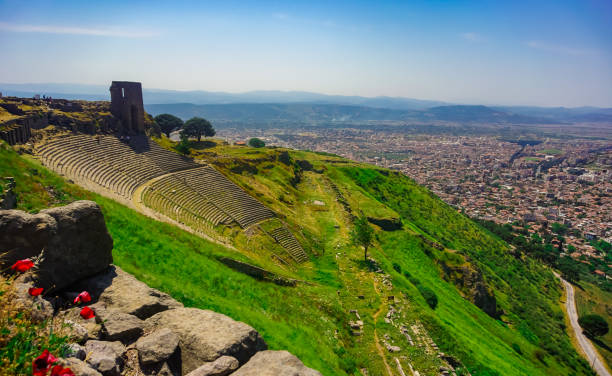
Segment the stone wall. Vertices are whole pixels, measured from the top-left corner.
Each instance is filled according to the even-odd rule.
[[[212,311],[186,307],[163,292],[153,289],[112,264],[112,240],[106,228],[102,212],[95,202],[77,201],[67,206],[45,210],[35,215],[16,210],[0,210],[0,249],[9,250],[8,258],[2,260],[5,266],[16,260],[28,258],[35,261],[35,266],[15,280],[14,292],[23,305],[29,308],[32,318],[39,320],[54,319],[66,324],[73,343],[69,344],[67,356],[59,361],[65,367],[70,367],[76,375],[108,375],[117,376],[122,374],[203,376],[208,375],[269,376],[275,375],[320,376],[319,372],[306,367],[299,359],[285,351],[271,351],[259,333],[249,325]],[[83,291],[87,291],[92,300],[86,299],[82,302],[95,313],[93,318],[82,314],[82,306],[75,306],[74,299]],[[46,286],[45,297],[28,295],[28,289],[35,286]]]

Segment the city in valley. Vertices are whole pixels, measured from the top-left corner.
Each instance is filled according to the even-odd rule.
[[[350,128],[315,129],[311,128],[293,131],[273,129],[252,131],[238,130],[222,130],[218,134],[230,142],[256,136],[265,140],[267,144],[336,154],[352,159],[400,171],[431,190],[443,200],[473,218],[511,225],[514,233],[532,239],[537,239],[561,256],[568,255],[589,266],[593,275],[612,279],[612,260],[606,259],[607,247],[612,241],[612,140],[597,137],[567,140],[547,137],[538,141],[520,138],[506,139],[496,136],[466,135],[460,136],[419,134],[397,131],[368,130],[362,127]]]

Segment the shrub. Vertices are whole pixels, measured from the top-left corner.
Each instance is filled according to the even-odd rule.
[[[520,355],[522,355],[523,354],[521,349],[519,345],[515,343],[514,342],[511,346],[514,351]]]
[[[401,273],[401,266],[399,264],[395,263],[393,263],[393,268],[396,272]]]
[[[420,285],[417,286],[417,287],[419,291],[431,309],[435,309],[436,308],[438,303],[438,299],[434,291],[427,287]]]
[[[608,324],[604,318],[598,315],[594,314],[590,314],[588,315],[582,316],[578,319],[579,325],[583,328],[587,335],[594,337],[603,336],[608,333],[609,329]]]

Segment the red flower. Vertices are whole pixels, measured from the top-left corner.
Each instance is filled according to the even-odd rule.
[[[84,308],[80,311],[80,315],[83,319],[87,320],[92,318],[95,317],[95,313],[94,312],[91,308],[87,307],[82,307]]]
[[[24,272],[28,270],[34,266],[34,264],[31,260],[27,259],[22,259],[24,260],[19,260],[14,264],[11,267],[12,270],[16,270],[20,272]]]
[[[32,364],[33,371],[33,375],[39,376],[40,375],[45,375],[53,363],[57,361],[57,360],[46,348],[42,354],[35,359]]]
[[[54,366],[51,371],[51,376],[75,376],[73,372],[72,372],[70,368],[62,368],[62,366],[56,365],[58,366]]]
[[[39,288],[31,287],[33,288],[29,288],[28,291],[29,295],[34,296],[34,297],[37,296],[41,295],[43,291],[43,288]]]
[[[90,294],[86,291],[82,291],[74,300],[74,304],[76,304],[80,302],[87,303],[91,301],[92,300]]]

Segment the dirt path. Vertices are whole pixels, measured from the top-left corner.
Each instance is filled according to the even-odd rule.
[[[578,315],[575,300],[573,286],[556,273],[554,273],[562,282],[565,288],[566,294],[565,310],[566,310],[571,325],[578,343],[587,360],[595,372],[600,376],[612,376],[601,359],[597,351],[588,338],[584,334],[578,322]]]
[[[387,362],[384,351],[385,350],[380,344],[376,326],[377,321],[378,317],[382,310],[384,305],[384,299],[381,299],[381,303],[377,311],[373,314],[374,328],[374,332],[375,344],[378,352],[384,363],[386,369],[389,376],[393,376],[392,370]],[[379,297],[380,295],[379,287],[375,277],[373,278],[374,290],[378,293]]]

